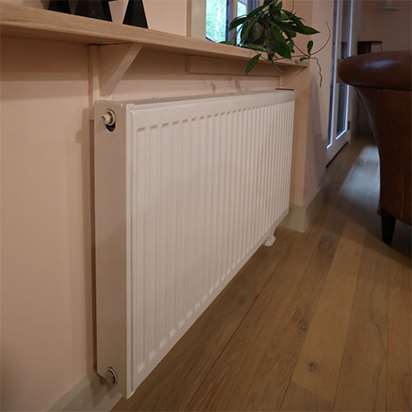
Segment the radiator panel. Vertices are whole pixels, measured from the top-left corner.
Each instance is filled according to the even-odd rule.
[[[116,130],[111,133],[96,119],[95,163],[96,195],[96,247],[98,342],[98,371],[103,375],[109,366],[115,369],[124,395],[130,396],[142,381],[273,231],[288,211],[291,167],[294,97],[292,92],[274,92],[251,95],[142,104],[102,102],[97,105],[97,117],[108,108],[116,111],[117,121]],[[108,253],[105,238],[118,229],[125,238],[125,247]],[[123,197],[125,201],[115,208],[125,215],[113,217],[113,210],[106,210],[105,199],[113,195]],[[119,270],[114,276],[112,263],[108,274],[107,254],[113,253],[115,262],[120,261]],[[115,171],[118,182],[107,182],[107,165]],[[107,304],[116,312],[117,322],[107,321]],[[114,219],[125,224],[113,225],[107,220]],[[110,333],[118,333],[120,338],[112,337]]]

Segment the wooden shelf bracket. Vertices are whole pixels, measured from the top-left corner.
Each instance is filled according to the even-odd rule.
[[[103,97],[110,98],[115,88],[144,46],[134,43],[127,44],[99,45],[89,46],[89,50],[90,66],[89,70],[90,74],[90,103],[92,107],[98,99]]]
[[[116,86],[142,49],[142,46],[137,44],[121,44],[117,45],[109,45],[99,46],[100,50],[100,90],[102,96],[108,96],[112,94]]]

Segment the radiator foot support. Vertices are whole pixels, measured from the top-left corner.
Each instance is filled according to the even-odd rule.
[[[269,247],[270,247],[275,243],[276,239],[275,235],[273,234],[272,234],[265,240],[264,245],[264,246]]]

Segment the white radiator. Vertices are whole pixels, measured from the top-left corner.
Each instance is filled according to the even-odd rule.
[[[96,107],[95,130],[95,197],[98,373],[116,380],[123,394],[129,397],[144,379],[259,247],[264,243],[272,243],[275,228],[288,212],[290,184],[293,127],[294,93],[286,90],[267,93],[144,103],[99,102]],[[109,131],[102,118],[109,110],[113,111],[116,123]],[[110,115],[105,115],[106,123],[110,123]]]

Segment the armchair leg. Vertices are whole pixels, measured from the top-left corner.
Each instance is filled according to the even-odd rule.
[[[382,210],[381,213],[382,236],[382,238],[383,242],[389,245],[392,243],[393,236],[395,227],[396,221],[395,217]]]

